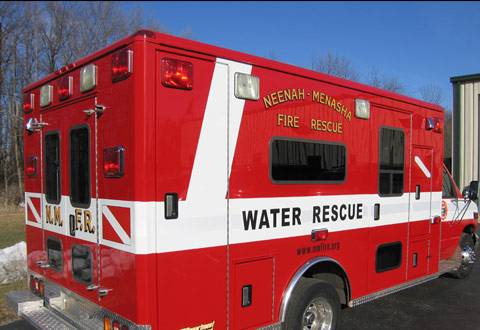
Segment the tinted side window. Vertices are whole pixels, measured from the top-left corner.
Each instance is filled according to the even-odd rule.
[[[394,196],[403,194],[404,172],[404,134],[401,130],[386,128],[380,128],[380,134],[379,177],[379,194],[383,196]]]
[[[382,272],[395,269],[400,267],[402,259],[402,245],[399,241],[394,243],[390,243],[379,246],[377,250],[376,259],[376,272]]]
[[[450,177],[444,168],[443,172],[442,191],[442,198],[455,198],[455,191],[452,184]]]
[[[59,133],[54,133],[52,134],[47,134],[45,137],[45,193],[47,202],[50,203],[56,204],[60,203],[60,156]]]
[[[294,140],[279,140],[272,140],[271,147],[271,176],[274,181],[281,182],[340,182],[344,180],[346,175],[346,149],[344,145],[333,144],[322,142],[309,142]]]
[[[90,156],[89,131],[87,127],[79,127],[81,128],[72,129],[70,133],[70,198],[73,205],[87,207],[90,203]]]

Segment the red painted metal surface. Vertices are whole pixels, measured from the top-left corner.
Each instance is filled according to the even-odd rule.
[[[276,62],[158,33],[128,37],[57,72],[27,87],[24,92],[36,94],[34,110],[24,116],[25,120],[41,117],[48,125],[41,132],[25,133],[25,157],[38,156],[40,173],[32,177],[25,176],[25,192],[43,194],[42,177],[44,170],[41,140],[48,131],[58,131],[60,135],[62,196],[70,197],[68,139],[70,128],[80,125],[89,126],[91,142],[91,199],[163,204],[165,193],[177,192],[180,201],[187,201],[195,160],[217,60],[221,58],[252,65],[252,74],[260,78],[260,101],[245,101],[230,175],[228,197],[232,202],[253,199],[364,195],[378,196],[379,130],[383,127],[402,128],[406,137],[405,155],[413,154],[413,145],[427,146],[431,153],[420,155],[430,163],[431,179],[427,180],[416,170],[413,158],[405,156],[404,194],[415,193],[416,181],[431,192],[442,192],[443,134],[425,130],[425,117],[436,116],[443,122],[443,113],[439,107],[400,95]],[[177,329],[215,322],[215,329],[253,328],[279,321],[280,308],[287,286],[298,269],[314,257],[327,256],[337,261],[346,271],[353,299],[438,271],[438,261],[452,257],[465,226],[477,224],[472,219],[431,224],[428,218],[408,220],[409,205],[405,203],[400,209],[404,217],[397,224],[331,231],[323,242],[312,242],[310,234],[177,251],[135,253],[57,233],[27,224],[28,268],[91,301],[138,324],[149,324],[155,329]],[[347,146],[347,175],[343,184],[275,184],[269,176],[269,143],[274,136],[341,143]],[[107,206],[127,237],[120,236],[106,215],[99,211],[96,227],[103,223],[103,239],[121,244],[133,235],[136,228],[165,221],[163,214],[153,214],[151,221],[139,215],[130,222],[129,205]],[[307,99],[279,104],[273,109],[266,109],[262,97],[276,91],[301,87],[307,93],[320,91],[340,101],[353,112],[351,119]],[[88,245],[93,252],[95,281],[113,291],[101,299],[72,276],[71,249],[74,244]],[[162,86],[160,64],[164,57],[192,63],[194,69],[193,90],[181,90]],[[387,272],[378,273],[375,266],[376,252],[380,244],[399,241],[405,249],[400,267]],[[44,109],[39,106],[39,88],[46,83],[56,84],[64,76],[73,76],[73,96],[61,103],[54,90],[53,104]],[[106,179],[103,174],[103,149],[116,146],[125,147],[124,177]],[[111,82],[111,53],[127,46],[134,54],[132,74],[124,80]],[[51,236],[61,239],[64,259],[63,272],[38,268],[37,261],[45,260],[45,240]],[[94,62],[98,69],[98,87],[82,95],[79,90],[79,67]],[[334,134],[310,129],[312,120],[336,121],[342,124],[343,134]],[[372,107],[369,121],[354,118],[354,102],[356,98],[368,99]],[[296,129],[278,124],[278,114],[302,117],[303,125]],[[252,306],[241,307],[241,287],[251,284],[253,288]],[[99,117],[85,115],[84,111],[95,107],[95,103],[107,106]],[[32,202],[39,213],[45,212],[37,198],[32,195]],[[412,253],[418,253],[419,267],[412,267]],[[33,212],[27,205],[27,219],[34,220]]]

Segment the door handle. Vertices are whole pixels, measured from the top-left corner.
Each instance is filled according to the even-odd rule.
[[[380,203],[376,203],[374,206],[374,220],[376,221],[380,219]]]

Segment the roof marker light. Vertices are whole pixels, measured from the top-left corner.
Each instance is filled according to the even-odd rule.
[[[24,94],[23,107],[24,114],[25,113],[30,113],[34,108],[34,96],[36,96],[32,93],[30,94]]]
[[[192,63],[184,61],[177,60],[169,58],[163,58],[161,66],[162,74],[162,85],[166,87],[189,90],[193,89],[193,67]]]
[[[97,67],[93,63],[82,68],[80,72],[80,90],[81,92],[85,92],[90,90],[94,88],[97,84]]]
[[[111,69],[112,77],[112,81],[115,82],[128,78],[131,74],[133,69],[133,51],[127,49],[123,49],[118,51],[112,55],[112,71]]]
[[[355,115],[357,118],[364,119],[369,119],[370,117],[370,104],[368,100],[362,99],[355,99]]]
[[[251,100],[259,100],[259,92],[260,82],[259,77],[247,74],[236,72],[235,75],[235,97],[237,98]]]
[[[61,78],[60,78],[58,82],[58,88],[57,88],[59,100],[63,101],[69,98],[73,93],[73,77],[69,76],[65,76]]]
[[[41,87],[40,92],[40,106],[43,107],[50,105],[52,103],[53,95],[53,86],[48,84]]]

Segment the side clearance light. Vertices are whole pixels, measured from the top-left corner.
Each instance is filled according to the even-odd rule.
[[[163,58],[162,61],[161,67],[162,85],[166,87],[189,90],[193,89],[193,67],[192,63],[173,59],[169,58]]]
[[[112,324],[110,318],[107,316],[105,316],[104,319],[104,330],[112,330]]]
[[[259,100],[259,94],[260,82],[259,77],[247,74],[236,72],[235,75],[235,83],[234,81],[235,89],[235,97],[240,99],[255,100]]]
[[[131,75],[133,68],[133,51],[126,49],[124,49],[117,52],[112,55],[112,67],[111,71],[112,75],[112,81],[115,82],[120,81],[127,78]]]
[[[313,241],[317,241],[326,240],[328,237],[328,229],[325,228],[321,228],[323,229],[312,230],[311,235],[311,240]]]
[[[96,65],[92,64],[91,64],[84,67],[80,70],[80,90],[81,92],[85,92],[90,90],[94,88],[97,84],[97,69]]]
[[[29,158],[28,156],[25,166],[25,171],[28,177],[33,177],[37,175],[37,157],[35,156],[30,156]]]
[[[104,176],[108,178],[118,178],[123,176],[124,172],[124,151],[125,149],[121,146],[117,146],[115,147],[105,148],[103,154],[103,164]]]
[[[34,94],[32,93],[30,94],[24,94],[23,105],[23,109],[24,113],[30,113],[34,108]]]
[[[43,107],[50,105],[52,103],[53,95],[53,86],[51,85],[45,85],[41,87],[40,92],[40,106]]]
[[[364,119],[369,119],[370,117],[370,104],[368,100],[360,99],[355,99],[355,115],[357,118]]]
[[[69,98],[73,93],[73,77],[69,76],[65,76],[61,78],[60,78],[58,82],[58,89],[57,87],[58,92],[58,96],[60,101],[63,101]]]

